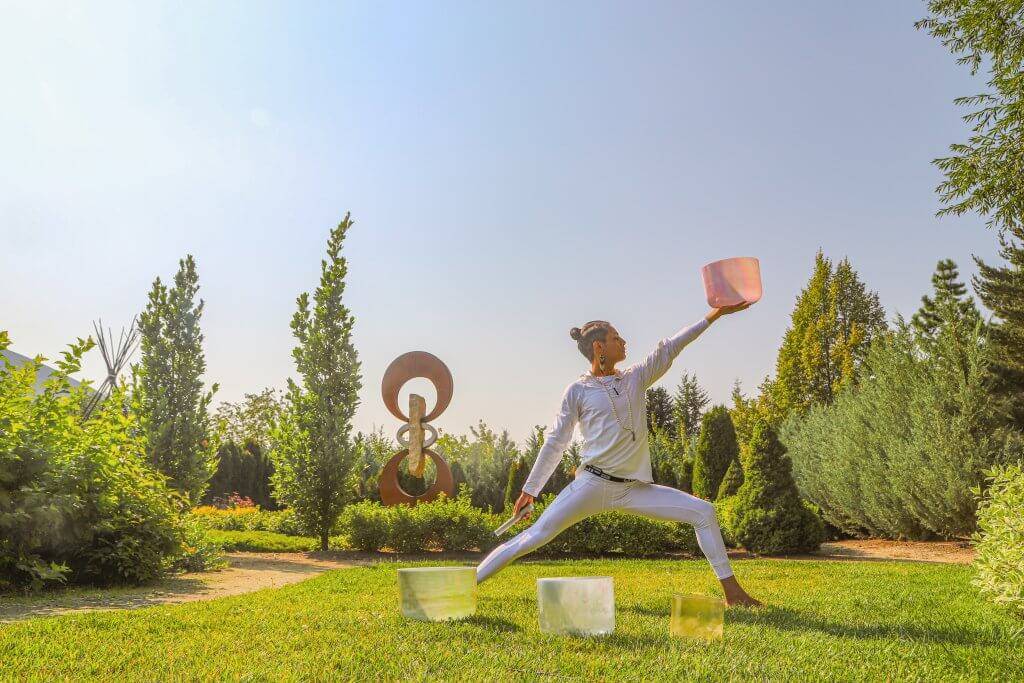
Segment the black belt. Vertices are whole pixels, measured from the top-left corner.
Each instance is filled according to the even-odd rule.
[[[598,468],[588,464],[583,469],[604,479],[616,482],[623,483],[637,481],[636,479],[622,478],[611,475]]]

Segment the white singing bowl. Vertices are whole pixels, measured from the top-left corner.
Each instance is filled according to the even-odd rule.
[[[754,257],[735,257],[708,263],[701,270],[708,303],[711,307],[716,308],[737,305],[745,302],[754,303],[762,297],[762,285],[758,258]]]
[[[584,577],[539,578],[537,582],[540,630],[546,633],[580,635],[607,635],[614,631],[615,619],[613,581],[611,577]]]
[[[422,621],[442,621],[472,616],[476,612],[477,598],[476,567],[417,567],[398,569],[398,578],[402,613],[405,617]]]

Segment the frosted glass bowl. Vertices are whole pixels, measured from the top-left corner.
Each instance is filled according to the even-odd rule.
[[[724,631],[724,621],[725,601],[702,595],[673,594],[671,607],[670,634],[677,637],[709,640],[722,639]]]
[[[468,617],[476,612],[477,596],[476,567],[418,567],[398,569],[398,580],[401,602],[401,611],[405,617],[422,621],[443,621]]]
[[[539,578],[537,582],[540,629],[544,633],[578,635],[604,635],[613,633],[615,625],[613,581],[611,577],[585,577]]]
[[[763,292],[758,259],[754,257],[735,257],[706,264],[702,269],[702,276],[708,303],[711,307],[716,308],[735,305],[745,302],[754,303],[762,297]]]

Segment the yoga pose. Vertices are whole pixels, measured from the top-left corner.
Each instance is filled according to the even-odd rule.
[[[760,602],[749,596],[734,578],[712,503],[679,490],[653,483],[647,431],[646,390],[665,374],[680,351],[722,315],[746,309],[750,303],[712,309],[700,321],[659,342],[657,348],[642,361],[618,372],[613,366],[625,358],[625,341],[607,321],[592,321],[569,332],[592,367],[564,390],[562,403],[514,508],[514,514],[537,497],[559,462],[579,422],[585,443],[575,480],[563,489],[532,526],[493,550],[477,567],[477,583],[482,582],[506,565],[549,542],[562,531],[586,517],[605,511],[618,510],[658,519],[685,522],[694,525],[698,543],[722,585],[728,605],[760,606]]]

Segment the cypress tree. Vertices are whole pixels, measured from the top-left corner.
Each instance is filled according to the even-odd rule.
[[[760,417],[754,424],[750,441],[743,445],[741,452],[744,481],[738,490],[732,510],[731,536],[741,545],[753,552],[769,554],[812,551],[819,546],[824,536],[823,524],[814,511],[801,501],[792,473],[792,466],[783,446],[766,420]]]
[[[695,374],[684,373],[678,386],[674,398],[677,428],[681,438],[694,438],[698,435],[706,406],[710,403],[710,399],[706,391],[700,385]]]
[[[653,387],[646,390],[646,408],[648,431],[653,432],[656,427],[664,429],[671,433],[675,433],[677,428],[676,423],[676,416],[672,399],[664,387]]]
[[[922,295],[922,306],[912,317],[911,322],[919,342],[926,349],[931,347],[941,328],[953,326],[972,330],[981,320],[981,316],[972,298],[968,295],[966,286],[959,281],[959,273],[955,262],[949,259],[939,260],[932,278],[934,296]]]
[[[718,489],[716,500],[720,500],[736,494],[742,485],[744,480],[742,466],[738,458],[731,462],[721,483]]]
[[[707,500],[714,500],[722,480],[730,463],[738,457],[738,446],[734,427],[726,407],[718,404],[705,414],[697,442],[692,475],[692,487],[694,495]]]

